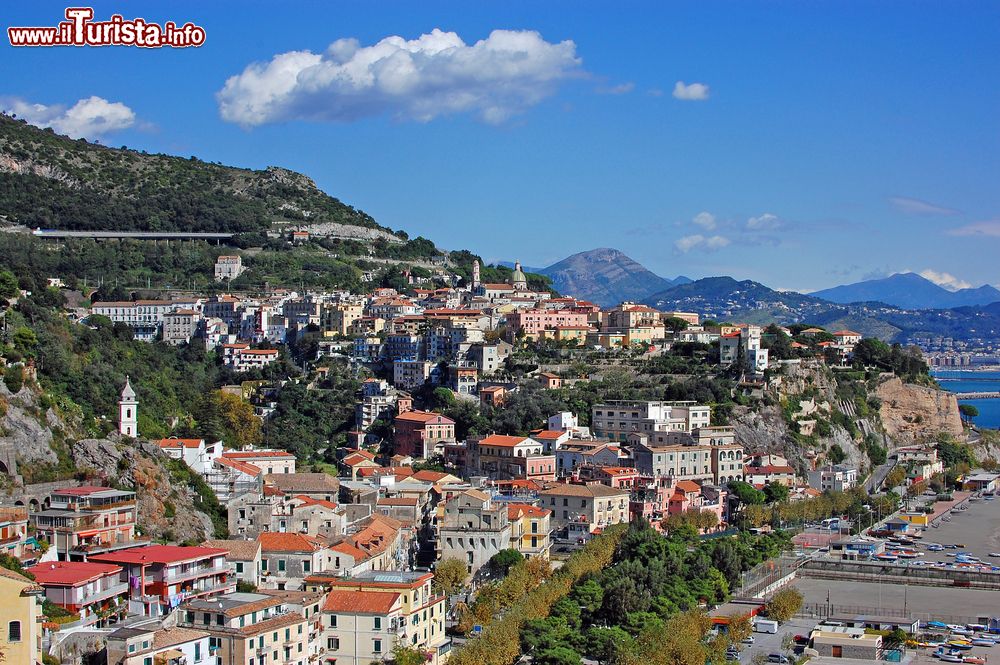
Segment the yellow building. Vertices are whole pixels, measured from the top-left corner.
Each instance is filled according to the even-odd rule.
[[[527,558],[534,557],[548,558],[550,547],[550,518],[553,511],[528,504],[509,503],[507,508],[511,531],[510,547],[519,551]]]
[[[0,650],[3,654],[5,663],[30,665],[41,662],[41,613],[40,600],[44,593],[43,589],[33,581],[17,573],[0,567]]]
[[[350,303],[338,303],[323,307],[321,314],[321,328],[325,337],[340,336],[346,336],[354,322],[363,317],[363,305]]]
[[[923,513],[904,513],[899,515],[900,519],[904,520],[912,524],[927,527],[929,524],[930,515]]]

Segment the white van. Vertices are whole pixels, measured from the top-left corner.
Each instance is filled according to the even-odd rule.
[[[761,633],[776,634],[778,631],[778,622],[774,620],[762,619],[759,618],[754,620],[754,631]]]

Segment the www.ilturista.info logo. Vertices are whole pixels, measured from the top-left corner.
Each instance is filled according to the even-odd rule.
[[[147,48],[171,47],[176,48],[197,47],[205,43],[206,36],[204,28],[188,22],[181,26],[169,21],[161,25],[138,18],[127,20],[115,13],[106,21],[93,21],[94,11],[89,7],[70,7],[65,10],[65,20],[52,27],[7,27],[10,45],[18,47],[87,46],[133,46]]]

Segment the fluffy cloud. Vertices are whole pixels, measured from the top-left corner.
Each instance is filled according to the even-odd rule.
[[[546,42],[537,32],[496,30],[485,39],[468,46],[456,33],[436,30],[412,40],[392,35],[371,46],[361,46],[356,39],[340,39],[331,44],[324,53],[293,51],[276,55],[269,62],[249,64],[241,73],[228,79],[217,97],[222,118],[246,127],[291,120],[348,122],[385,113],[399,119],[426,122],[443,115],[472,112],[483,121],[496,125],[536,104],[553,93],[561,81],[582,74],[574,42],[568,40],[558,43]]]
[[[1000,237],[1000,220],[992,220],[988,221],[977,222],[953,229],[949,233],[950,235],[972,237]]]
[[[714,251],[730,245],[730,240],[724,236],[716,235],[707,237],[700,234],[694,234],[677,239],[674,244],[676,251],[683,253],[687,253],[695,249],[699,249],[705,251]]]
[[[703,101],[709,98],[710,89],[708,85],[701,83],[696,83],[686,84],[682,81],[677,81],[673,90],[673,97],[680,100],[689,101]]]
[[[779,228],[782,224],[782,220],[776,215],[769,213],[765,213],[756,217],[751,217],[747,220],[746,227],[751,230],[773,230]]]
[[[971,288],[972,284],[966,281],[962,280],[947,272],[940,272],[930,269],[920,270],[918,274],[928,280],[950,291],[956,291],[960,289]]]
[[[901,212],[909,214],[926,215],[954,216],[962,213],[958,210],[938,205],[914,198],[904,197],[890,197],[889,202],[894,208]]]
[[[710,213],[702,211],[693,217],[692,221],[693,223],[707,230],[713,230],[716,226],[716,217]]]
[[[4,113],[15,114],[29,123],[43,128],[50,127],[58,133],[68,135],[74,138],[94,138],[132,127],[136,121],[135,113],[127,106],[119,102],[112,102],[96,96],[78,100],[71,108],[63,105],[47,105],[29,102],[16,98],[4,100],[2,105]]]

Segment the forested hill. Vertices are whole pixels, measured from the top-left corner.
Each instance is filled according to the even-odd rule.
[[[139,152],[125,148],[110,148],[56,134],[50,129],[41,129],[0,113],[0,219],[23,226],[75,230],[125,230],[231,232],[237,233],[260,232],[285,224],[329,222],[382,230],[372,217],[320,191],[309,177],[276,166],[260,171],[230,167],[189,158]]]

